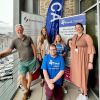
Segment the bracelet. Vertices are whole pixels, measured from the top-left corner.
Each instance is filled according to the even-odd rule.
[[[90,62],[88,62],[92,64],[94,63]]]
[[[39,54],[41,53],[36,53]]]

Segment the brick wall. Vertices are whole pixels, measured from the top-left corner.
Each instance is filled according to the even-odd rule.
[[[75,2],[74,4],[75,0],[64,0],[64,9],[63,16],[65,17],[70,16],[75,14]],[[40,0],[40,15],[41,15],[45,17],[47,12],[50,1],[51,0]]]
[[[47,12],[50,1],[51,0],[40,0],[40,15],[44,16],[45,17]]]
[[[64,9],[63,16],[65,17],[70,16],[75,14],[75,0],[63,0],[65,1],[64,4]]]

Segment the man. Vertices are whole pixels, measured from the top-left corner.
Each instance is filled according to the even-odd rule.
[[[45,82],[46,96],[46,100],[53,100],[53,96],[55,99],[56,100],[63,100],[63,95],[62,84],[63,80],[62,77],[64,73],[64,66],[65,68],[64,64],[64,60],[63,57],[60,56],[56,54],[56,52],[57,50],[55,45],[53,44],[51,44],[49,50],[50,54],[46,55],[43,60],[42,67],[44,76],[46,83]]]
[[[28,96],[30,93],[30,87],[32,80],[32,71],[34,67],[32,67],[36,64],[35,63],[36,52],[34,44],[31,38],[31,37],[25,35],[24,33],[24,29],[22,25],[21,24],[17,24],[15,27],[16,35],[17,33],[17,38],[12,41],[11,46],[7,49],[1,52],[0,51],[0,56],[3,56],[8,54],[12,52],[13,49],[16,49],[18,51],[20,62],[18,69],[19,74],[21,83],[23,86],[25,90],[24,92],[23,99],[24,100],[26,100]],[[28,79],[26,79],[26,75],[28,71]]]

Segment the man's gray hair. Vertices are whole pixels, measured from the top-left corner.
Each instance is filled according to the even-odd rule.
[[[23,25],[21,24],[16,24],[15,26],[15,30],[17,27],[20,27],[24,29]]]

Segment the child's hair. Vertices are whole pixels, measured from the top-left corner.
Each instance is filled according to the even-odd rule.
[[[69,38],[67,41],[67,45],[70,51],[69,41],[72,41],[72,38]]]

